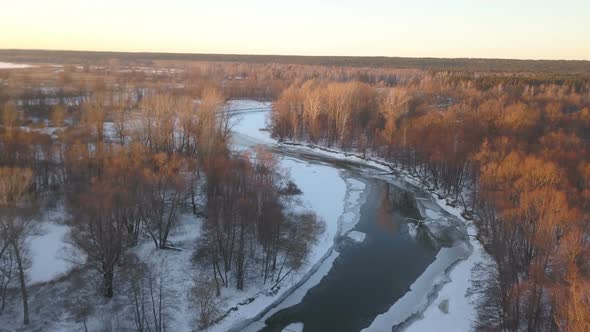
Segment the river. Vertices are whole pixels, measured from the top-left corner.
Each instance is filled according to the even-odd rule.
[[[446,272],[454,263],[468,255],[468,248],[457,247],[453,250],[442,249],[428,237],[417,236],[412,220],[421,219],[421,215],[436,213],[442,216],[444,212],[428,201],[418,189],[396,185],[382,170],[362,163],[330,157],[307,149],[277,144],[264,129],[271,105],[252,102],[236,102],[231,105],[238,121],[235,127],[234,144],[239,150],[257,145],[264,145],[295,173],[302,167],[319,167],[333,169],[343,181],[362,183],[361,199],[356,200],[358,207],[345,200],[341,214],[354,213],[357,217],[347,227],[342,218],[335,220],[325,220],[327,224],[339,222],[338,229],[327,250],[302,281],[294,286],[257,316],[234,327],[235,331],[360,331],[364,329],[379,331],[383,325],[376,324],[378,315],[388,328],[404,326],[425,309],[437,289],[438,275]],[[304,191],[321,191],[319,197],[348,195],[351,188],[322,183],[321,172],[311,179],[312,186],[304,187]],[[404,306],[399,310],[394,310],[396,303]],[[411,199],[399,199],[409,195]]]

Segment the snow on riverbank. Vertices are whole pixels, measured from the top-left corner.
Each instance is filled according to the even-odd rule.
[[[393,327],[402,324],[410,318],[423,312],[429,304],[429,298],[435,295],[441,284],[442,285],[451,281],[446,277],[446,270],[456,262],[469,253],[470,249],[463,244],[459,244],[450,248],[442,248],[437,255],[434,261],[420,276],[410,287],[410,290],[401,298],[386,312],[377,316],[370,326],[362,331],[369,332],[373,332],[391,331]],[[448,331],[466,331],[459,329],[452,329]],[[435,324],[434,329],[440,331],[447,331],[439,329]],[[421,331],[429,331],[433,329],[427,329]]]
[[[477,264],[489,260],[481,244],[475,238],[477,231],[476,227],[462,216],[462,210],[458,207],[450,206],[446,200],[438,198],[440,193],[428,192],[424,200],[420,202],[422,206],[421,211],[424,217],[434,219],[440,217],[441,210],[453,216],[466,225],[471,251],[463,254],[464,258],[454,263],[446,259],[451,268],[446,271],[440,268],[432,267],[442,274],[434,293],[428,295],[426,304],[422,303],[422,312],[416,311],[409,312],[414,316],[404,326],[406,331],[423,331],[427,330],[448,331],[472,331],[472,324],[476,317],[476,309],[472,303],[474,299],[468,296],[468,289],[472,286],[471,271]],[[285,143],[284,147],[291,150],[304,149],[327,157],[359,163],[381,170],[388,171],[393,170],[384,160],[365,158],[347,152],[319,147],[307,144],[297,144]],[[403,185],[405,183],[420,188],[424,185],[421,181],[405,171],[400,171],[401,180],[386,176],[391,182]],[[395,305],[374,324],[381,324],[378,329],[371,329],[375,331],[390,330],[394,325],[404,322],[395,319],[388,323],[386,317],[395,318],[391,312],[395,310]],[[415,233],[415,229],[410,227],[410,233]],[[437,255],[436,265],[441,257]]]
[[[407,327],[406,331],[410,332],[433,331],[469,331],[473,330],[472,324],[476,318],[476,309],[472,303],[472,299],[466,295],[470,286],[471,288],[471,272],[478,262],[482,262],[486,260],[486,256],[481,244],[477,241],[471,241],[473,248],[471,255],[466,259],[455,266],[450,272],[448,276],[450,281],[439,290],[437,298],[432,303],[422,314],[420,318]],[[468,227],[469,235],[475,235],[476,231],[475,227]],[[440,308],[444,306],[445,310]]]
[[[4,62],[0,62],[0,69],[19,69],[32,67],[31,65],[25,64],[10,63]]]
[[[238,307],[238,311],[232,311],[226,318],[210,329],[210,331],[226,331],[233,327],[236,323],[250,319],[256,316],[284,294],[304,276],[331,248],[338,233],[338,221],[344,210],[346,185],[337,170],[328,166],[308,163],[294,158],[280,158],[280,166],[290,170],[291,179],[302,191],[300,198],[302,204],[295,209],[304,209],[314,211],[318,217],[325,222],[325,231],[318,242],[314,245],[308,257],[308,264],[298,274],[294,274],[284,280],[278,292],[268,296],[264,294],[257,296],[254,301],[246,305],[237,304],[253,297],[264,288],[251,286],[243,292],[234,290],[226,290],[224,294],[229,307]],[[310,282],[305,284],[305,288],[297,288],[305,292],[316,284],[323,277],[322,270],[330,271],[332,260],[326,260],[321,266],[321,271],[313,274]]]
[[[325,231],[320,240],[314,245],[308,258],[308,264],[298,274],[284,280],[279,292],[270,296],[258,296],[255,301],[242,306],[216,325],[212,327],[211,331],[224,331],[256,316],[274,303],[275,307],[270,312],[297,302],[329,272],[338,254],[332,247],[336,238],[353,229],[359,219],[360,209],[365,197],[364,192],[366,186],[363,182],[344,176],[339,170],[331,166],[309,162],[296,158],[278,155],[280,167],[288,171],[291,179],[303,193],[299,197],[299,205],[292,207],[297,210],[302,209],[313,211],[325,224]],[[265,129],[270,104],[252,101],[230,101],[228,109],[236,115],[236,122],[233,128],[233,148],[239,151],[251,148],[256,145],[277,146],[276,142]],[[242,292],[234,292],[229,300],[230,304],[238,303],[252,295],[253,290]]]
[[[328,166],[312,164],[293,158],[281,158],[280,163],[281,167],[289,170],[291,179],[299,188],[303,192],[300,196],[302,208],[315,212],[318,217],[325,222],[325,231],[322,237],[314,247],[308,259],[311,262],[317,262],[328,250],[332,245],[339,231],[340,226],[339,219],[344,213],[347,184],[335,168]],[[350,200],[346,203],[353,203]]]
[[[263,321],[271,316],[275,313],[283,309],[290,307],[299,303],[302,301],[308,290],[316,286],[328,273],[339,254],[336,250],[331,250],[329,254],[319,267],[305,282],[286,297],[284,301],[280,302],[277,306],[267,312],[261,320]]]

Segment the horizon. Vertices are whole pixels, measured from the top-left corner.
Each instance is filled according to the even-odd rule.
[[[27,0],[4,5],[4,15],[0,15],[0,29],[9,32],[0,37],[0,49],[39,50],[62,50],[104,52],[311,56],[332,56],[470,59],[561,60],[590,60],[590,36],[585,14],[590,11],[590,3],[579,0],[553,1],[536,1],[528,0],[516,3],[506,0],[491,2],[481,1],[453,0],[445,4],[430,0],[421,0],[411,4],[397,1],[372,0],[361,5],[350,1],[338,2],[327,0],[316,3],[306,0],[293,5],[278,4],[267,0],[259,0],[246,4],[233,0],[193,2],[185,0],[174,0],[163,6],[154,0],[117,2],[109,0],[99,4],[86,1],[63,0],[47,3],[37,0]]]
[[[590,59],[577,59],[555,58],[518,58],[496,57],[446,57],[424,56],[415,56],[361,55],[340,55],[320,54],[316,55],[302,54],[282,54],[260,53],[219,53],[197,52],[182,52],[160,51],[132,51],[110,50],[71,49],[48,49],[26,48],[0,48],[0,52],[4,51],[27,52],[61,52],[84,53],[102,53],[125,54],[180,55],[229,56],[241,56],[296,57],[338,58],[375,58],[398,59],[426,59],[449,60],[498,60],[521,61],[549,61],[584,62],[590,62]]]

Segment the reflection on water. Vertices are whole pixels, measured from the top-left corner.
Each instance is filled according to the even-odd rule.
[[[385,232],[394,233],[398,231],[399,222],[393,222],[392,217],[394,214],[394,208],[389,196],[389,185],[387,182],[386,186],[379,186],[378,190],[379,190],[380,203],[377,209],[376,214],[376,219],[375,221],[378,227],[381,227],[381,230]]]
[[[401,297],[408,291],[410,286],[434,259],[436,252],[432,249],[417,242],[407,234],[407,226],[402,222],[408,215],[401,212],[403,210],[394,206],[389,198],[388,184],[378,179],[364,178],[368,192],[366,203],[362,206],[360,221],[355,230],[368,234],[362,243],[339,246],[340,254],[327,276],[323,278],[319,284],[308,292],[300,303],[277,312],[265,321],[266,327],[261,331],[279,331],[293,323],[303,323],[305,331],[358,331],[368,326],[377,315],[386,311]]]

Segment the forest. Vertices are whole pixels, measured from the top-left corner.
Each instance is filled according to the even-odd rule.
[[[24,325],[43,324],[33,306],[25,276],[30,263],[27,242],[39,232],[35,219],[50,206],[64,204],[64,223],[70,230],[68,238],[79,282],[92,284],[90,293],[72,294],[63,306],[85,330],[95,302],[123,296],[132,331],[166,331],[174,305],[173,286],[167,282],[167,269],[139,262],[135,250],[146,240],[156,250],[174,253],[180,250],[169,237],[187,213],[203,220],[190,262],[197,267],[189,294],[196,327],[206,329],[228,314],[221,295],[227,289],[243,290],[254,284],[274,288],[306,265],[310,249],[324,232],[324,223],[313,211],[290,208],[301,192],[270,152],[260,148],[240,152],[230,149],[233,115],[225,109],[231,99],[253,99],[273,102],[268,131],[280,142],[303,143],[340,150],[389,163],[393,175],[404,170],[418,178],[425,189],[443,193],[478,230],[477,239],[492,260],[472,271],[476,331],[590,331],[590,269],[588,265],[590,225],[590,81],[588,62],[548,62],[375,59],[363,58],[200,57],[117,54],[1,51],[0,58],[10,61],[34,61],[35,67],[0,71],[0,318],[18,313]]]
[[[419,177],[425,186],[441,190],[464,209],[464,216],[475,221],[479,231],[478,238],[493,259],[492,263],[475,271],[475,292],[482,294],[477,304],[479,313],[477,328],[483,330],[527,331],[549,330],[584,331],[588,329],[587,256],[588,216],[590,199],[588,145],[590,129],[589,85],[563,84],[498,84],[487,89],[478,88],[475,80],[467,81],[441,76],[386,88],[377,87],[361,82],[330,82],[311,80],[294,84],[284,90],[276,102],[272,116],[272,132],[282,140],[302,141],[378,157]]]

